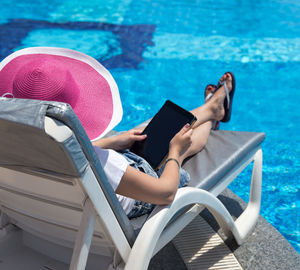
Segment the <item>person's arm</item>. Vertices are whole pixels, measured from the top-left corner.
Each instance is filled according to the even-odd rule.
[[[144,140],[147,136],[148,135],[141,135],[143,129],[132,129],[128,131],[115,136],[100,139],[91,143],[95,146],[96,146],[100,147],[104,149],[112,149],[118,151],[119,151],[127,149],[131,147],[135,141],[140,141]]]
[[[130,166],[128,166],[116,190],[116,193],[142,201],[162,205],[170,204],[174,199],[178,186],[180,174],[178,165],[174,160],[170,160],[165,166],[163,173],[158,179],[144,173]],[[181,131],[176,134],[170,143],[169,153],[167,159],[172,158],[176,159],[179,163],[181,153],[191,144],[192,129],[190,129],[189,125],[186,125]]]

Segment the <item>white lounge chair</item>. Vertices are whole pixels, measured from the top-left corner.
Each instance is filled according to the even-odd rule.
[[[179,189],[173,203],[167,207],[157,206],[139,230],[135,230],[131,222],[125,214],[104,174],[98,159],[84,130],[70,106],[63,103],[16,99],[0,98],[0,107],[0,265],[4,269],[21,269],[15,266],[30,264],[30,269],[70,269],[147,269],[150,259],[200,213],[203,207],[207,207],[215,217],[225,232],[233,235],[238,244],[242,243],[251,232],[259,215],[261,186],[262,159],[261,144],[264,139],[264,134],[260,133],[221,131],[212,132],[205,149],[185,163],[184,168],[190,172],[192,178],[190,187]],[[248,207],[235,222],[221,202],[216,197],[252,161],[254,161],[250,197]],[[17,250],[14,246],[16,242],[24,248]]]

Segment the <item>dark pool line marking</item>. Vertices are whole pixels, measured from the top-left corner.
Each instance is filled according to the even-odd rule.
[[[13,19],[4,24],[0,24],[0,60],[12,53],[14,49],[22,45],[22,40],[26,38],[30,32],[34,30],[45,29],[81,30],[95,30],[112,32],[118,39],[122,53],[118,55],[114,55],[113,48],[111,48],[109,53],[110,57],[101,56],[98,60],[108,68],[130,68],[137,69],[139,65],[143,60],[143,53],[148,46],[154,46],[152,39],[156,26],[147,24],[122,25],[94,22],[67,22],[59,23],[40,20],[24,19]]]

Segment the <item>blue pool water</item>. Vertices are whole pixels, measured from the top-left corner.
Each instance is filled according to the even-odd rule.
[[[76,0],[53,0],[49,1],[19,0],[0,0],[1,5],[0,18],[0,60],[15,50],[30,46],[60,46],[78,50],[94,57],[103,63],[112,73],[119,87],[123,104],[124,116],[118,130],[128,129],[151,117],[168,98],[189,110],[203,102],[203,89],[207,83],[216,83],[223,72],[229,70],[235,73],[237,80],[237,88],[231,122],[220,127],[223,129],[265,132],[267,136],[263,146],[264,155],[262,205],[261,214],[285,236],[299,253],[300,251],[300,193],[299,189],[300,161],[299,105],[300,101],[299,81],[300,59],[300,2],[296,0],[239,1],[235,0],[210,1],[206,0],[175,0],[171,2],[163,0],[121,0],[84,1]],[[230,187],[233,191],[247,201],[250,171],[246,170]]]

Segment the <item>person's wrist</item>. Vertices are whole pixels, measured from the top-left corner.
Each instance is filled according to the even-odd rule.
[[[113,149],[117,151],[121,150],[120,147],[120,141],[121,137],[120,136],[121,134],[114,136],[111,137],[111,149]]]
[[[175,148],[171,148],[169,151],[168,159],[169,157],[170,159],[170,157],[178,159],[179,157],[179,150],[178,150]]]
[[[180,169],[181,165],[179,161],[177,160],[179,159],[173,158],[169,158],[165,161],[165,165],[169,162],[171,161],[176,163],[179,169]]]
[[[181,165],[179,160],[181,160],[179,158],[179,154],[175,153],[176,152],[172,153],[169,152],[168,156],[167,156],[166,160],[174,159],[178,161],[179,168]]]

